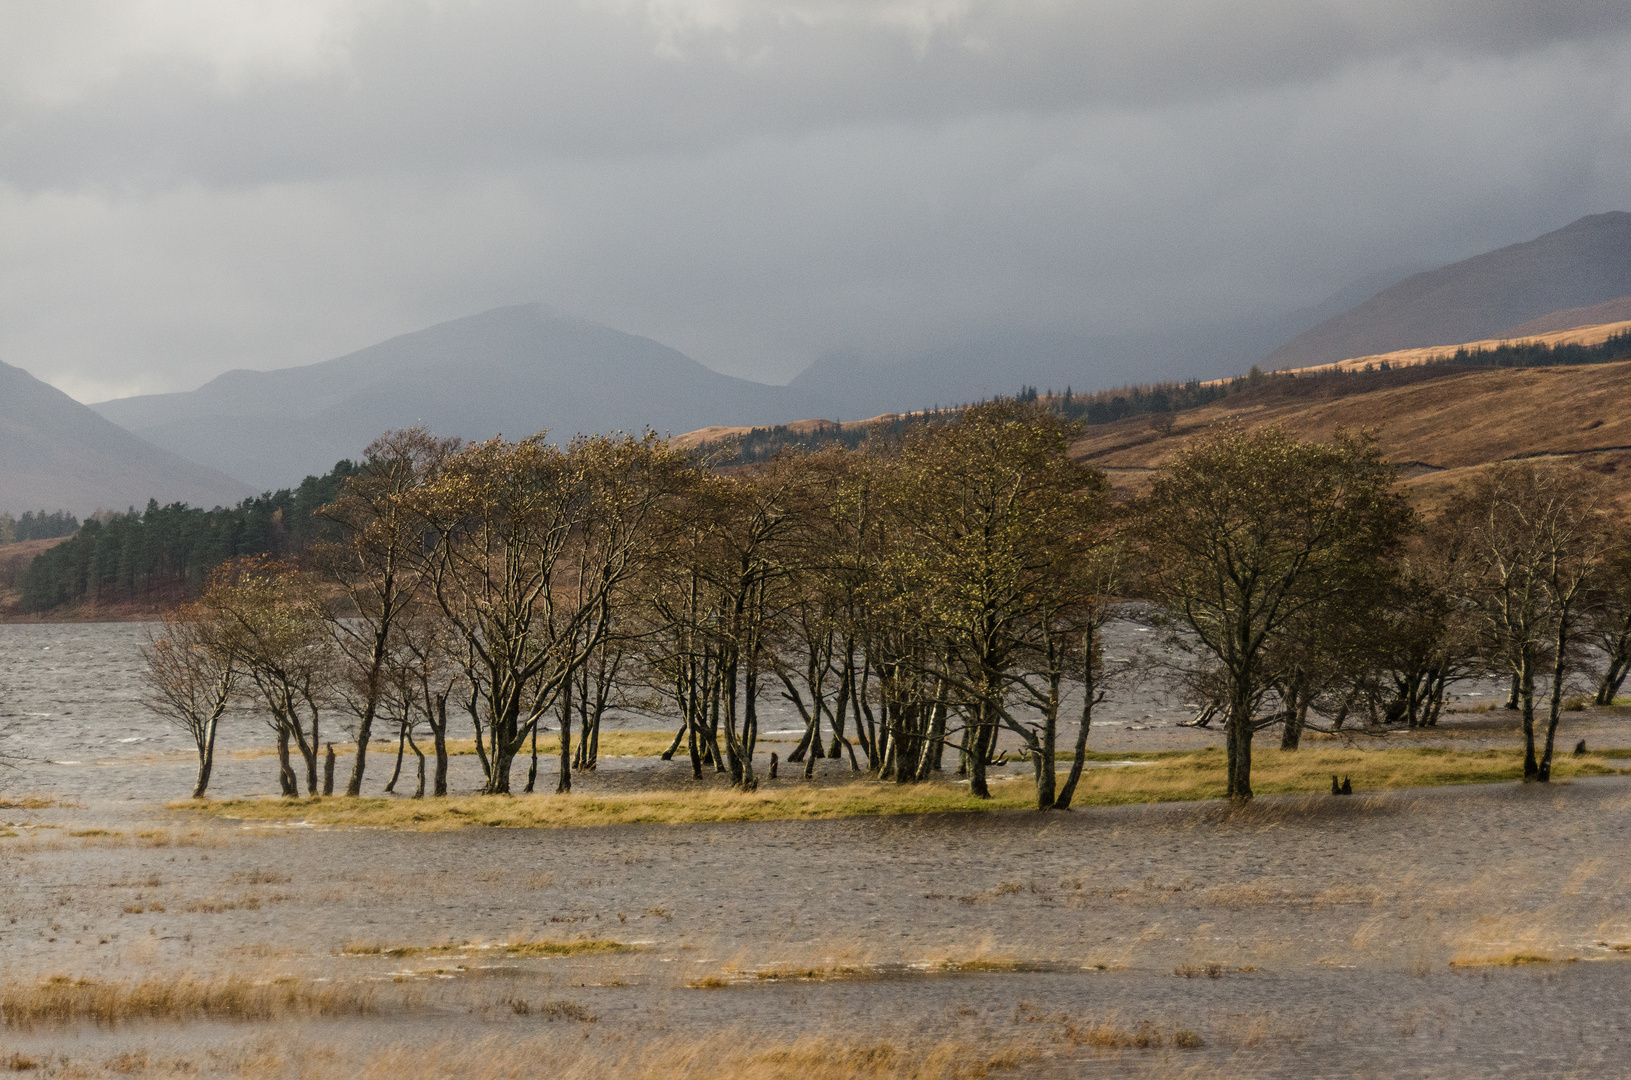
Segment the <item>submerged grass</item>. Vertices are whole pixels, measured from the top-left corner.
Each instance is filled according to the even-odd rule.
[[[233,819],[430,830],[484,827],[554,828],[637,823],[679,824],[1017,810],[1034,807],[1033,787],[1028,777],[993,782],[991,800],[974,799],[965,787],[941,781],[906,785],[869,780],[833,785],[784,784],[749,793],[726,789],[588,795],[470,796],[431,800],[373,798],[189,800],[170,804],[171,808]],[[1312,747],[1296,751],[1254,750],[1252,780],[1256,794],[1328,794],[1332,774],[1348,777],[1356,790],[1505,782],[1522,778],[1522,751],[1502,749]],[[1205,750],[1092,756],[1098,760],[1140,762],[1120,768],[1092,768],[1084,772],[1076,797],[1077,806],[1141,804],[1223,798],[1226,789],[1225,754],[1215,747]],[[1631,774],[1610,760],[1624,751],[1604,751],[1556,759],[1553,778]]]
[[[190,977],[149,979],[132,982],[101,981],[58,975],[33,984],[12,980],[0,987],[0,1026],[27,1029],[41,1023],[69,1023],[82,1021],[105,1025],[135,1020],[269,1020],[289,1016],[364,1016],[379,1011],[374,987],[286,978],[260,982],[239,976],[204,981]]]
[[[353,943],[342,947],[341,954],[351,956],[380,956],[394,958],[455,955],[475,951],[492,951],[511,956],[569,956],[638,951],[637,946],[605,939],[585,939],[565,942],[541,940],[523,941],[512,943],[452,943],[424,946]]]

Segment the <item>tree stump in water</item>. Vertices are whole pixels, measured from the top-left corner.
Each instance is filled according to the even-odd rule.
[[[324,780],[322,793],[326,796],[333,794],[336,755],[331,742],[326,744],[326,754],[324,768]]]

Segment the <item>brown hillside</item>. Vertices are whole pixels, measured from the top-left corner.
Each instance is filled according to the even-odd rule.
[[[1615,212],[1586,217],[1552,233],[1411,277],[1298,336],[1262,361],[1264,370],[1313,366],[1353,357],[1492,337],[1517,324],[1571,307],[1594,305],[1631,293],[1631,213]]]
[[[721,442],[727,439],[749,434],[753,430],[774,425],[753,425],[731,426],[716,425],[684,433],[671,439],[671,445],[677,449],[688,449]],[[822,419],[809,419],[794,421],[780,426],[795,434],[802,435],[829,431],[866,429],[877,423],[886,423],[896,420],[903,414],[887,413],[856,421],[834,421]]]
[[[1501,336],[1509,338],[1551,333],[1572,328],[1621,322],[1631,321],[1631,294],[1590,306],[1570,308],[1540,316],[1504,332]]]
[[[1570,344],[1589,346],[1599,345],[1613,337],[1631,332],[1631,319],[1601,324],[1572,326],[1566,329],[1515,336],[1511,335],[1456,344],[1431,346],[1351,358],[1334,363],[1286,370],[1294,374],[1327,371],[1357,372],[1386,365],[1392,368],[1413,366],[1452,359],[1457,351],[1464,349],[1470,352],[1489,352],[1505,345],[1536,344],[1554,347]]]
[[[1566,456],[1620,481],[1622,507],[1631,512],[1631,411],[1624,406],[1631,389],[1631,361],[1598,365],[1513,369],[1434,366],[1320,379],[1269,377],[1261,386],[1178,416],[1170,434],[1162,436],[1145,415],[1094,428],[1073,447],[1073,455],[1105,470],[1118,489],[1132,492],[1189,440],[1222,420],[1233,419],[1255,428],[1275,424],[1302,438],[1324,439],[1340,428],[1375,431],[1388,460],[1400,465],[1409,482],[1430,505],[1454,482],[1492,463],[1516,458]]]

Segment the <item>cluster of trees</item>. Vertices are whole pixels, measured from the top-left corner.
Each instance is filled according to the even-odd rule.
[[[1603,477],[1571,465],[1538,461],[1500,463],[1456,491],[1431,521],[1419,521],[1372,442],[1340,434],[1329,443],[1299,443],[1277,432],[1225,431],[1187,449],[1157,475],[1151,493],[1136,510],[1145,575],[1140,587],[1166,617],[1185,629],[1190,652],[1204,660],[1189,672],[1211,715],[1224,716],[1229,743],[1229,795],[1248,799],[1251,739],[1257,729],[1280,726],[1283,748],[1295,749],[1312,713],[1339,730],[1356,711],[1375,722],[1435,726],[1449,687],[1468,677],[1493,675],[1510,680],[1509,708],[1521,710],[1526,780],[1550,779],[1557,729],[1570,680],[1586,680],[1600,705],[1613,701],[1631,665],[1631,533],[1613,514]],[[1538,727],[1537,692],[1545,693],[1543,730]]]
[[[61,510],[48,514],[42,510],[37,513],[25,512],[21,518],[15,518],[9,513],[0,514],[0,545],[40,539],[52,539],[71,535],[80,527],[78,519],[71,513]]]
[[[683,753],[696,777],[711,767],[747,789],[757,785],[758,702],[780,693],[807,718],[806,738],[789,759],[811,772],[817,757],[848,755],[853,767],[906,783],[955,766],[983,796],[1000,729],[1016,732],[1037,761],[1039,806],[1069,805],[1075,777],[1055,790],[1055,749],[1067,685],[1096,680],[1096,632],[1108,616],[1120,566],[1104,479],[1068,458],[1069,427],[1040,409],[1005,403],[968,409],[954,422],[920,428],[893,456],[828,447],[722,475],[652,436],[578,439],[562,449],[538,439],[457,446],[418,430],[387,434],[319,516],[339,531],[337,541],[315,544],[304,568],[272,558],[238,559],[216,570],[200,597],[169,616],[148,647],[150,704],[194,734],[201,757],[197,793],[207,788],[216,727],[234,699],[253,697],[277,739],[283,791],[316,793],[324,730],[336,718],[355,744],[348,794],[360,793],[370,740],[382,724],[418,755],[423,794],[427,743],[434,761],[430,793],[445,794],[449,711],[473,732],[487,793],[511,792],[516,759],[530,755],[526,789],[537,783],[537,734],[548,723],[560,733],[556,790],[569,791],[574,769],[595,768],[600,719],[614,705],[665,713],[680,720],[668,757]]]
[[[1099,631],[1133,597],[1168,626],[1187,657],[1180,670],[1227,731],[1230,796],[1249,799],[1253,734],[1276,724],[1288,749],[1323,720],[1337,730],[1355,716],[1433,725],[1449,686],[1475,673],[1509,673],[1523,714],[1531,778],[1547,780],[1564,684],[1598,654],[1611,657],[1599,691],[1611,699],[1631,662],[1631,557],[1593,476],[1535,463],[1502,465],[1460,493],[1447,511],[1423,527],[1371,439],[1343,434],[1321,444],[1228,426],[1180,451],[1139,499],[1113,501],[1102,475],[1068,456],[1074,426],[1040,402],[1003,401],[913,429],[893,452],[830,446],[723,473],[651,436],[456,444],[417,430],[388,433],[316,515],[334,536],[313,546],[304,567],[273,558],[238,559],[215,570],[199,598],[169,616],[148,647],[150,703],[198,739],[198,796],[207,789],[216,727],[233,701],[252,697],[276,737],[283,793],[317,793],[324,732],[337,723],[355,745],[346,794],[360,794],[370,742],[382,727],[417,756],[421,794],[445,795],[450,715],[473,734],[488,794],[510,793],[518,760],[528,760],[525,790],[538,782],[537,737],[547,724],[560,733],[556,791],[570,791],[574,770],[595,768],[601,718],[614,706],[673,717],[678,725],[668,754],[755,788],[759,702],[774,694],[804,716],[805,736],[788,761],[810,774],[821,755],[900,783],[955,770],[982,797],[1001,734],[1033,764],[1038,809],[1069,807],[1081,772],[1094,709],[1107,691]],[[1074,757],[1062,778],[1059,738],[1075,722]],[[1537,692],[1548,696],[1544,749],[1537,750]]]
[[[179,503],[162,506],[151,500],[145,511],[97,515],[80,526],[73,538],[36,556],[20,582],[21,606],[27,612],[43,612],[73,602],[173,604],[200,591],[211,570],[241,555],[270,554],[299,559],[314,543],[336,532],[315,510],[335,499],[343,483],[357,471],[353,462],[341,461],[328,475],[307,477],[299,487],[244,500],[238,507],[201,510]]]
[[[756,428],[721,442],[709,459],[717,467],[763,464],[784,453],[809,451],[832,444],[853,451],[870,441],[888,446],[898,446],[908,432],[927,424],[941,424],[953,420],[961,413],[963,405],[946,409],[936,408],[913,413],[897,414],[865,424],[846,425],[835,421],[817,421],[808,428],[784,425]]]
[[[1260,384],[1264,375],[1255,366],[1249,375],[1227,380],[1172,382],[1127,386],[1086,394],[1077,394],[1069,386],[1058,396],[1051,390],[1040,398],[1062,416],[1091,425],[1111,423],[1131,416],[1162,415],[1200,407]],[[1037,398],[1035,387],[1028,387],[1021,395]]]
[[[1631,330],[1612,335],[1599,344],[1517,342],[1501,344],[1493,348],[1469,350],[1463,347],[1448,356],[1438,358],[1433,362],[1469,366],[1527,367],[1596,364],[1631,359]]]

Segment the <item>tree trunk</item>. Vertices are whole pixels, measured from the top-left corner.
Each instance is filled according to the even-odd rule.
[[[1252,743],[1254,727],[1249,700],[1237,689],[1232,696],[1229,715],[1226,724],[1227,758],[1227,797],[1238,802],[1245,802],[1253,797],[1250,782]]]
[[[446,745],[447,718],[446,713],[446,695],[441,695],[436,698],[435,704],[436,708],[431,721],[436,762],[433,785],[433,797],[445,797],[447,793],[448,756]]]
[[[671,761],[682,743],[689,728],[688,722],[683,722],[680,728],[677,732],[667,751],[662,754],[660,759],[664,761]]]
[[[978,704],[975,720],[974,737],[970,745],[970,787],[972,796],[983,799],[991,798],[986,777],[986,762],[989,752],[987,743],[990,726],[986,718],[989,705],[985,701]]]
[[[405,745],[407,736],[408,724],[405,719],[399,726],[399,745],[392,776],[390,780],[383,790],[387,793],[394,793],[394,789],[400,775],[401,767],[404,759]]]
[[[1609,662],[1599,683],[1595,697],[1595,704],[1602,706],[1611,705],[1631,669],[1631,623],[1620,631],[1608,652]]]
[[[192,797],[196,799],[204,798],[212,774],[214,746],[219,719],[224,712],[228,700],[226,695],[227,691],[223,689],[220,693],[210,715],[205,722],[197,742],[199,757],[199,764],[195,786]]]
[[[561,719],[559,737],[559,772],[556,794],[570,794],[572,783],[571,773],[572,755],[572,679],[568,677],[561,689]]]
[[[1060,678],[1055,674],[1050,677],[1050,692],[1049,707],[1045,715],[1036,781],[1037,810],[1044,811],[1052,809],[1057,799],[1056,753],[1058,716],[1060,700]]]
[[[1094,642],[1090,635],[1084,650],[1083,684],[1084,698],[1081,720],[1075,743],[1073,762],[1065,783],[1055,800],[1055,809],[1066,810],[1070,808],[1077,785],[1083,772],[1091,727],[1092,711],[1098,700],[1094,662]]]
[[[1293,681],[1290,687],[1290,693],[1285,703],[1285,716],[1282,734],[1281,749],[1285,751],[1294,751],[1300,749],[1300,738],[1305,724],[1308,705],[1308,696],[1297,682]]]
[[[333,794],[335,768],[336,764],[336,755],[330,742],[326,748],[324,767],[323,796],[329,796]]]
[[[1536,751],[1534,725],[1534,681],[1533,658],[1526,646],[1520,662],[1520,669],[1517,678],[1522,715],[1522,723],[1525,745],[1524,780],[1528,782],[1539,779],[1539,765]]]
[[[1559,619],[1555,640],[1555,653],[1549,697],[1549,707],[1548,722],[1543,755],[1538,766],[1536,778],[1539,782],[1549,782],[1554,750],[1556,732],[1560,719],[1562,696],[1567,668],[1567,650],[1570,643],[1570,619],[1566,610]]]
[[[281,724],[278,731],[278,745],[279,775],[281,794],[285,797],[298,797],[298,781],[292,765],[289,742],[289,732],[286,724]]]
[[[345,792],[346,797],[358,797],[361,791],[372,724],[377,713],[377,691],[371,690],[357,731],[354,762]],[[376,659],[376,672],[379,661]],[[400,768],[400,755],[398,765]]]

